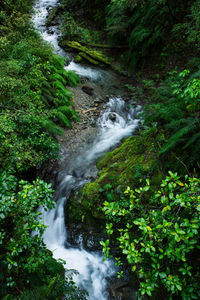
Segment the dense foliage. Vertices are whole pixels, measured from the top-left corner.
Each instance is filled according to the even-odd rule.
[[[187,175],[183,181],[175,174],[169,171],[169,175],[164,179],[159,189],[152,194],[149,179],[146,180],[146,185],[137,189],[132,190],[128,187],[124,194],[125,194],[119,201],[115,201],[112,190],[108,190],[107,195],[107,201],[104,202],[104,210],[106,217],[109,222],[106,227],[111,240],[115,239],[132,268],[132,272],[136,272],[138,277],[139,285],[139,292],[140,296],[145,294],[152,296],[163,294],[166,299],[179,299],[199,299],[200,292],[198,279],[200,275],[200,270],[198,261],[199,257],[198,254],[200,246],[199,242],[200,210],[200,180],[195,178],[189,178]],[[106,256],[110,256],[109,240],[102,242]]]
[[[6,299],[55,299],[66,294],[70,295],[70,299],[81,299],[82,292],[77,290],[73,282],[70,277],[65,279],[65,270],[62,262],[58,262],[53,259],[51,252],[47,250],[42,237],[45,227],[40,216],[41,212],[36,209],[42,205],[43,209],[52,209],[55,204],[52,198],[53,191],[50,185],[38,179],[31,184],[23,180],[19,182],[15,176],[7,172],[2,172],[0,179],[0,196],[1,200],[0,205],[0,229],[1,261],[0,266],[1,270],[0,283],[0,295],[1,299],[7,295]]]
[[[45,227],[42,222],[37,208],[42,205],[46,210],[54,207],[51,186],[38,179],[31,184],[20,179],[23,173],[31,168],[40,168],[43,162],[58,155],[58,144],[55,138],[55,134],[62,134],[63,130],[61,127],[71,126],[71,121],[78,118],[73,108],[72,93],[66,89],[66,85],[75,85],[80,79],[72,72],[66,72],[64,68],[64,59],[54,54],[51,46],[45,43],[39,35],[32,27],[30,17],[30,12],[34,1],[8,0],[1,1],[0,10],[0,150],[0,242],[1,247],[0,256],[1,260],[0,265],[0,299],[57,299],[61,297],[68,299],[84,299],[83,293],[76,288],[70,276],[65,278],[64,264],[53,259],[51,252],[47,250],[42,238]]]
[[[72,93],[65,88],[66,84],[75,85],[79,80],[75,74],[64,70],[64,59],[52,53],[51,47],[47,45],[31,27],[29,23],[29,16],[25,14],[30,6],[29,1],[21,3],[10,1],[4,2],[3,8],[1,5],[0,20],[1,41],[0,46],[0,89],[1,93],[0,112],[0,137],[1,141],[0,152],[0,165],[7,168],[10,164],[21,170],[28,168],[31,166],[37,166],[47,159],[55,156],[58,149],[58,146],[52,134],[62,134],[63,131],[59,125],[64,126],[70,126],[70,120],[77,117],[71,105]]]
[[[166,299],[200,299],[199,276],[199,215],[200,183],[199,179],[200,127],[200,63],[199,55],[200,37],[200,0],[183,1],[163,0],[109,0],[99,1],[62,0],[59,9],[55,9],[47,20],[49,26],[57,13],[61,13],[63,23],[61,27],[63,35],[61,41],[77,41],[89,47],[97,46],[104,49],[117,49],[115,54],[131,72],[137,67],[145,66],[151,60],[154,75],[142,73],[142,69],[136,74],[135,87],[129,85],[131,103],[144,100],[145,104],[141,129],[138,136],[129,138],[118,148],[100,160],[98,166],[101,170],[96,181],[85,186],[80,199],[71,206],[71,217],[91,224],[90,215],[96,220],[106,218],[106,230],[110,238],[102,243],[106,255],[110,256],[112,246],[118,245],[118,265],[126,259],[134,275],[139,288],[139,298],[147,295],[153,299],[161,295]],[[24,0],[1,0],[0,15],[0,163],[1,170],[0,179],[0,235],[1,253],[0,297],[6,299],[85,299],[84,293],[76,288],[71,278],[65,277],[65,270],[62,262],[56,262],[43,243],[42,234],[45,228],[40,217],[37,207],[54,208],[51,186],[38,179],[31,184],[21,179],[22,173],[32,168],[39,168],[44,161],[57,156],[59,146],[54,135],[63,133],[63,127],[71,127],[71,121],[78,118],[73,108],[73,96],[65,85],[76,85],[80,80],[74,73],[64,71],[64,59],[54,54],[51,46],[44,42],[31,25],[30,14],[34,1]],[[122,189],[131,183],[124,194]],[[174,170],[165,177],[168,169]],[[182,174],[189,173],[179,177],[176,172]],[[99,206],[104,202],[103,211]],[[81,213],[78,218],[77,209]]]
[[[163,166],[167,169],[172,167],[183,171],[194,170],[198,171],[199,169],[198,163],[199,159],[200,145],[199,139],[200,135],[199,131],[200,127],[199,111],[200,107],[200,78],[199,69],[200,65],[198,65],[198,72],[192,73],[188,70],[184,70],[181,72],[174,71],[169,73],[166,79],[162,81],[159,87],[155,87],[155,83],[151,82],[147,92],[151,94],[150,99],[154,98],[154,102],[147,105],[145,115],[145,124],[152,128],[157,137],[156,139],[160,146],[159,153],[164,162]]]
[[[123,0],[92,1],[88,0],[82,1],[77,0],[73,1],[69,0],[61,0],[64,10],[73,15],[80,23],[79,16],[83,16],[88,19],[93,21],[96,27],[103,28],[106,36],[107,42],[114,46],[123,46],[127,49],[122,56],[122,61],[131,71],[140,63],[147,63],[150,57],[155,60],[155,53],[159,62],[161,50],[166,47],[171,47],[171,53],[173,53],[177,41],[177,37],[185,43],[184,47],[188,46],[186,41],[194,44],[199,42],[199,31],[200,21],[199,12],[200,4],[199,0],[183,1],[159,0],[161,1],[149,0],[145,1],[131,0],[127,1]],[[79,36],[80,41],[89,35],[87,32],[82,31],[82,37],[81,38],[78,25],[72,34],[68,35],[65,29],[65,37],[68,39],[76,39],[76,32]],[[63,21],[68,24],[69,32],[73,29],[74,19]]]

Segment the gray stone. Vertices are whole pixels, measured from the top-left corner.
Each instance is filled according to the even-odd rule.
[[[96,124],[95,120],[92,116],[90,120],[90,124],[93,128],[94,126],[95,128]]]
[[[116,122],[116,114],[114,113],[110,113],[109,115],[109,119],[114,122],[115,120]]]
[[[104,102],[103,99],[100,98],[96,98],[94,101],[94,103],[98,103],[96,104]]]

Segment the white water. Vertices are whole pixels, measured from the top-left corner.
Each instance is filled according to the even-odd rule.
[[[89,292],[88,300],[107,300],[109,297],[107,290],[107,283],[106,279],[115,273],[114,263],[109,260],[103,261],[103,256],[99,253],[92,253],[84,250],[80,244],[80,249],[66,248],[67,233],[65,224],[64,211],[65,201],[69,198],[71,190],[79,187],[85,184],[87,180],[81,177],[73,177],[71,169],[65,171],[65,176],[58,188],[58,200],[54,209],[46,212],[41,208],[43,219],[47,228],[44,234],[44,240],[48,248],[52,251],[55,258],[66,260],[66,269],[75,269],[80,273],[73,278],[79,287],[85,288]],[[110,99],[105,111],[99,119],[99,133],[90,148],[76,158],[72,164],[77,168],[82,168],[83,172],[86,172],[90,166],[94,163],[95,159],[115,145],[124,137],[130,136],[138,125],[138,119],[136,119],[136,113],[140,110],[140,106],[134,109],[127,110],[124,101],[120,98],[115,97]],[[64,56],[68,55],[58,46],[58,38],[59,32],[56,26],[51,27],[52,34],[50,34],[44,24],[47,16],[49,6],[53,7],[57,4],[58,0],[38,0],[35,6],[35,13],[33,17],[33,24],[40,32],[43,38],[52,44],[56,53]],[[75,72],[90,79],[100,81],[105,74],[106,77],[106,72],[92,68],[79,65],[72,62],[65,69],[77,71]],[[116,117],[115,121],[111,121],[109,117],[110,113],[115,113]]]
[[[101,80],[103,75],[99,72],[93,68],[88,67],[84,66],[80,66],[82,65],[76,63],[73,61],[71,61],[69,65],[65,67],[66,70],[73,71],[80,76],[86,77],[94,81]]]
[[[65,246],[67,235],[64,218],[64,204],[67,197],[60,197],[55,208],[46,212],[42,209],[43,220],[44,218],[44,224],[48,226],[44,234],[44,241],[46,244],[48,249],[52,251],[54,258],[58,259],[62,259],[66,261],[66,268],[76,270],[80,273],[74,276],[74,280],[80,288],[83,288],[87,290],[89,295],[88,298],[90,300],[104,300],[108,299],[108,293],[106,289],[107,283],[106,278],[114,275],[115,271],[114,264],[110,260],[103,261],[103,256],[98,253],[90,253],[82,248],[78,249],[70,248],[66,248]],[[78,186],[76,180],[77,179],[70,175],[66,175],[61,185],[61,189],[63,184],[64,184],[69,194],[72,187]]]
[[[87,181],[86,179],[82,179],[82,175],[79,177],[75,177],[71,175],[71,169],[66,170],[66,174],[57,190],[60,196],[55,209],[47,212],[43,211],[44,224],[48,226],[44,234],[44,240],[48,248],[52,251],[55,258],[58,259],[60,258],[66,261],[66,267],[69,269],[75,269],[80,273],[73,278],[79,286],[84,288],[89,292],[88,300],[108,300],[107,283],[106,278],[110,277],[115,274],[116,270],[113,262],[109,260],[103,261],[103,256],[98,253],[91,253],[85,250],[80,245],[80,249],[66,248],[65,245],[67,238],[66,226],[64,219],[64,205],[66,200],[70,195],[71,190],[84,185]],[[124,101],[120,98],[111,98],[105,111],[99,119],[99,133],[93,143],[92,147],[75,159],[73,163],[74,168],[82,168],[81,174],[86,172],[97,158],[119,142],[124,137],[131,135],[131,134],[137,126],[139,120],[135,118],[135,114],[141,109],[139,106],[135,109],[131,109],[127,111]],[[116,119],[114,122],[110,120],[109,115],[112,112],[116,114]]]

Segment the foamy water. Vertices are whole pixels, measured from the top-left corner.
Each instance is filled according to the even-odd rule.
[[[66,248],[67,232],[65,222],[64,207],[66,202],[69,197],[72,190],[84,185],[88,181],[79,176],[74,177],[71,170],[65,170],[65,175],[61,183],[57,188],[58,199],[56,206],[53,210],[45,211],[41,208],[44,224],[48,226],[43,237],[47,248],[53,252],[54,258],[66,260],[66,269],[73,269],[78,270],[79,274],[74,275],[74,279],[78,286],[87,290],[89,295],[87,300],[109,300],[107,288],[107,278],[115,274],[116,270],[113,261],[109,260],[103,261],[103,255],[100,253],[87,252],[80,244],[80,249]],[[112,97],[109,101],[105,110],[98,120],[99,131],[90,148],[74,159],[74,166],[82,168],[85,173],[98,157],[120,142],[122,138],[130,136],[138,125],[139,120],[136,115],[142,109],[139,106],[135,108],[127,109],[124,100],[118,97]],[[34,26],[38,29],[44,40],[51,43],[54,48],[56,53],[66,57],[67,53],[59,47],[58,42],[59,31],[57,26],[51,26],[48,30],[45,26],[46,19],[48,15],[48,10],[53,8],[60,1],[56,0],[38,0],[34,6],[35,12],[32,19]],[[77,64],[72,61],[66,68],[66,70],[73,70],[78,74],[86,77],[91,80],[100,82],[103,80],[110,81],[110,75],[102,70]],[[114,121],[110,116],[111,112],[115,114]]]

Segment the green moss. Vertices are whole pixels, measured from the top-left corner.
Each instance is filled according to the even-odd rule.
[[[107,197],[106,195],[113,190],[114,199],[119,200],[127,186],[133,188],[141,185],[141,180],[144,180],[148,177],[152,178],[152,185],[159,185],[163,175],[162,172],[155,167],[157,160],[156,151],[154,150],[153,137],[134,136],[125,140],[125,142],[118,148],[113,151],[108,153],[98,161],[97,166],[99,170],[98,177],[94,182],[88,182],[79,193],[77,197],[71,200],[72,203],[70,212],[72,221],[77,218],[77,215],[80,215],[79,222],[87,223],[87,225],[94,223],[101,223],[103,218],[105,218],[100,208]]]
[[[112,152],[107,154],[98,162],[97,167],[100,169],[99,174],[99,178],[95,181],[102,185],[106,184],[112,177],[112,180],[123,186],[133,185],[136,180],[134,180],[139,178],[139,174],[143,175],[151,172],[152,166],[156,158],[154,152],[152,152],[151,142],[144,138],[140,136],[135,136],[127,139],[120,147],[116,149]]]
[[[80,53],[75,57],[74,61],[77,63],[80,63],[82,60],[83,59],[80,54],[82,53]]]
[[[113,70],[121,75],[126,76],[127,74],[126,72],[122,70],[113,63],[113,60],[108,57],[100,51],[99,50],[95,50],[85,46],[81,45],[82,44],[76,41],[71,41],[61,40],[60,42],[60,46],[68,49],[70,48],[74,50],[75,52],[79,52],[77,59],[79,60],[80,58],[81,57],[87,61],[88,61],[93,64],[98,65],[96,64],[101,64],[105,66],[109,66]]]
[[[111,60],[99,51],[90,49],[85,46],[83,46],[79,43],[75,41],[64,41],[62,44],[64,47],[71,48],[77,51],[77,50],[82,52],[80,53],[84,53],[96,61],[102,62],[104,64],[109,65],[111,64]]]
[[[83,59],[87,61],[92,64],[99,65],[99,62],[96,60],[95,60],[85,53],[81,52],[80,51],[79,56],[81,57],[81,61]]]
[[[94,201],[94,198],[99,196],[99,190],[101,186],[95,181],[95,182],[90,183],[92,182],[90,182],[86,183],[86,184],[83,189],[83,194],[86,194],[88,199],[89,200]]]

